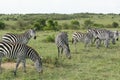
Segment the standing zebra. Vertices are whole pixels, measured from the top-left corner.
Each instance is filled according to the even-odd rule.
[[[118,40],[119,34],[118,36],[118,31],[114,31],[114,32],[109,30],[103,29],[89,29],[88,32],[92,33],[95,39],[94,42],[96,41],[96,45],[98,49],[101,42],[101,41],[105,41],[104,42],[105,47],[108,47],[110,39],[111,41],[112,39],[112,43],[115,44],[115,41]],[[97,41],[97,39],[98,39],[98,40]],[[98,43],[99,43],[99,44],[98,45]]]
[[[75,52],[76,50],[76,43],[79,42],[84,42],[85,43],[85,47],[87,47],[90,42],[91,44],[93,37],[94,36],[90,33],[86,33],[78,32],[74,32],[72,36],[72,43],[75,44]]]
[[[16,43],[0,42],[0,70],[1,68],[1,63],[2,57],[6,57],[12,59],[17,59],[16,67],[14,71],[14,75],[16,75],[17,69],[21,61],[23,63],[23,67],[25,73],[26,71],[26,58],[29,58],[33,61],[38,72],[42,72],[43,71],[42,67],[42,63],[41,59],[38,54],[34,49],[30,47],[25,44]],[[0,71],[2,71],[1,69]]]
[[[25,44],[27,44],[31,37],[35,37],[33,38],[36,39],[36,34],[34,29],[31,29],[21,34],[15,34],[9,33],[5,34],[2,38],[2,41],[9,42],[15,42]]]
[[[58,50],[58,58],[59,56],[59,55],[63,53],[63,49],[66,55],[66,58],[67,56],[70,60],[71,56],[69,46],[68,40],[68,36],[66,32],[62,32],[58,34],[55,39],[55,43],[56,43]]]

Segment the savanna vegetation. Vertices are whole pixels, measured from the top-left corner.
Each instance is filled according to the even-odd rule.
[[[101,28],[118,28],[120,23],[120,18],[119,14],[101,14],[87,13],[83,13],[67,14],[58,14],[52,13],[54,14],[0,14],[0,29],[15,29],[13,30],[19,29],[23,29],[21,30],[25,29],[32,28],[34,27],[38,29],[36,30],[54,30],[56,31],[66,29],[84,29],[96,27]]]
[[[120,78],[120,52],[119,54],[120,46],[120,41],[117,41],[115,45],[114,45],[110,43],[110,47],[106,48],[102,45],[99,49],[95,48],[95,45],[90,45],[90,47],[86,50],[83,43],[78,43],[77,46],[77,52],[75,52],[75,50],[74,46],[71,42],[72,34],[75,31],[79,31],[86,32],[88,28],[105,28],[113,30],[119,30],[120,18],[119,14],[104,14],[84,13],[79,13],[75,14],[1,14],[0,17],[0,41],[2,36],[2,35],[9,32],[12,33],[18,33],[18,34],[23,32],[30,28],[36,28],[37,30],[37,40],[31,39],[28,45],[34,48],[43,58],[42,57],[43,65],[43,70],[44,68],[43,74],[38,74],[38,72],[36,71],[32,61],[28,59],[26,63],[27,63],[27,73],[23,73],[22,66],[20,66],[17,72],[17,76],[14,76],[12,71],[15,67],[14,61],[11,61],[5,58],[2,61],[2,72],[0,75],[0,80],[119,80]],[[55,36],[61,31],[64,31],[68,33],[69,37],[69,41],[72,58],[71,60],[67,59],[63,54],[63,58],[58,59],[57,54],[57,49],[54,40]]]

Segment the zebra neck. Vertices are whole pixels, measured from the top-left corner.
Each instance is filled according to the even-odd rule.
[[[25,32],[24,34],[26,39],[27,37],[28,40],[32,37],[29,32]]]
[[[27,57],[30,58],[33,62],[37,61],[35,60],[38,59],[38,55],[36,51],[34,50],[35,49],[29,48],[27,52]]]

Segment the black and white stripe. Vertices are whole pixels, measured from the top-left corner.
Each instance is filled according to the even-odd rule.
[[[21,61],[23,64],[23,68],[25,73],[26,71],[26,58],[29,58],[33,61],[38,72],[42,72],[42,63],[41,59],[39,55],[34,49],[30,47],[25,44],[16,43],[0,42],[0,63],[1,63],[2,57],[6,57],[10,59],[17,59],[15,71],[14,69],[14,75],[16,75],[16,72],[18,67]],[[1,64],[0,65],[1,68]]]
[[[57,46],[58,50],[58,58],[59,56],[59,55],[63,53],[63,49],[66,55],[66,58],[67,56],[70,60],[71,57],[69,45],[68,38],[68,36],[66,32],[62,32],[58,34],[55,39],[55,42]]]
[[[76,49],[76,44],[77,42],[81,42],[85,43],[85,47],[87,47],[89,43],[92,43],[93,35],[90,33],[86,33],[78,32],[74,32],[72,36],[72,43],[75,44],[75,51]]]
[[[32,38],[30,37],[34,37],[35,40],[36,38],[36,34],[34,29],[31,29],[21,34],[19,34],[7,33],[2,37],[2,41],[9,42],[13,42],[16,43],[14,42],[25,44],[27,44],[30,39]]]
[[[92,33],[95,39],[94,42],[99,43],[99,44],[96,44],[97,48],[99,47],[99,45],[100,45],[101,41],[104,41],[104,45],[105,45],[105,47],[108,47],[109,46],[110,39],[114,45],[116,40],[118,39],[119,35],[118,35],[118,31],[111,31],[111,30],[106,30],[106,29],[89,29],[88,32]],[[98,40],[97,40],[98,39]],[[97,41],[97,42],[96,42]],[[98,42],[99,41],[99,42]]]

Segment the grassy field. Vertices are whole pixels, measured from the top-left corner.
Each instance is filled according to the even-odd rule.
[[[70,48],[72,57],[70,60],[64,57],[58,60],[57,57],[57,49],[55,44],[50,42],[44,42],[47,36],[55,35],[60,32],[47,31],[41,32],[37,32],[37,40],[31,39],[28,45],[34,48],[43,58],[43,67],[44,71],[42,75],[41,73],[40,76],[35,69],[35,68],[32,61],[28,59],[27,60],[27,73],[24,73],[21,66],[19,68],[17,72],[17,76],[15,77],[12,72],[15,67],[15,64],[10,62],[9,61],[9,66],[4,64],[8,64],[8,62],[7,62],[3,60],[2,65],[3,72],[0,74],[0,80],[119,80],[120,78],[120,52],[119,54],[120,46],[120,41],[117,42],[116,45],[112,45],[111,43],[109,48],[106,48],[102,45],[99,50],[95,48],[95,45],[93,45],[86,50],[83,43],[78,43],[77,46],[77,54],[75,51],[74,46],[71,42],[72,33],[75,31],[69,30],[69,31],[65,31],[68,32],[70,44]],[[4,34],[8,32],[12,32],[14,31],[1,31],[0,32],[0,37]],[[13,32],[15,33],[21,33],[21,31],[15,31]],[[12,66],[11,68],[6,68],[9,67]]]

